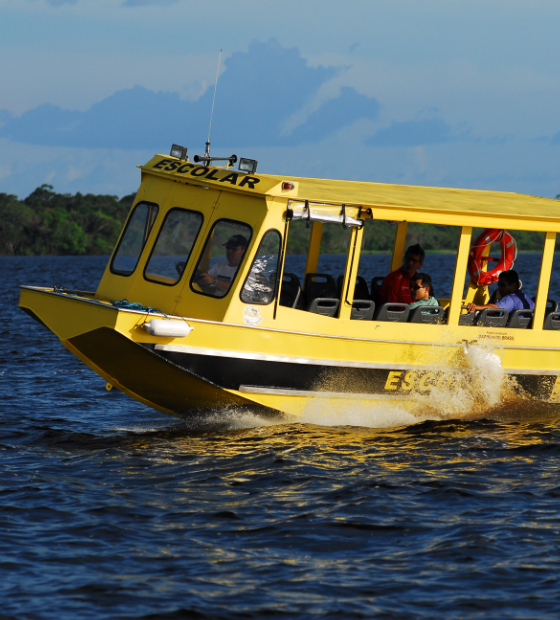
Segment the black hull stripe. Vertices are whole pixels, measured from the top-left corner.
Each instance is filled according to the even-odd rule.
[[[314,360],[304,364],[299,357],[297,361],[281,361],[253,358],[189,353],[165,350],[156,345],[153,352],[174,364],[224,389],[257,393],[280,394],[288,390],[290,395],[296,395],[294,391],[310,396],[323,394],[340,395],[359,395],[365,397],[379,395],[400,398],[411,395],[411,389],[404,381],[408,370],[417,374],[417,387],[428,394],[438,374],[446,375],[446,369],[420,369],[390,366],[382,368],[343,366],[338,361],[338,367]],[[557,378],[555,374],[516,374],[511,374],[526,394],[548,401]],[[464,372],[460,369],[452,369],[453,374]]]
[[[355,368],[343,368],[318,364],[272,361],[254,359],[214,356],[185,353],[156,349],[154,352],[176,365],[225,389],[239,390],[241,385],[250,385],[257,388],[266,388],[321,392],[341,392],[341,380],[352,389],[344,390],[350,393],[360,392],[368,394],[383,393],[388,371],[387,369]]]

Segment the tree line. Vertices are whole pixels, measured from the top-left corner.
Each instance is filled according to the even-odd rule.
[[[134,192],[120,199],[116,196],[87,194],[61,194],[54,192],[52,185],[43,184],[22,201],[14,195],[0,193],[0,255],[109,255],[113,249],[135,197]],[[408,229],[407,244],[420,243],[426,251],[456,251],[460,229],[456,227],[410,223]],[[370,252],[390,252],[393,246],[396,228],[392,223],[374,220],[366,226],[362,251]],[[324,226],[320,252],[334,254],[345,253],[348,245],[349,231],[337,226]],[[310,230],[303,221],[293,221],[290,226],[288,249],[290,253],[302,254],[307,251]],[[527,231],[513,231],[520,251],[542,251],[544,234]],[[482,231],[474,229],[473,239]]]
[[[426,252],[456,252],[459,245],[460,227],[413,223],[408,223],[406,242],[405,246],[413,245],[419,243]],[[362,248],[362,252],[373,253],[392,253],[397,228],[393,223],[378,220],[366,221]],[[321,254],[346,254],[349,240],[349,231],[343,231],[342,226],[324,226],[321,241]],[[310,229],[303,220],[291,222],[288,240],[288,253],[295,254],[305,254],[309,243]],[[518,251],[529,252],[542,252],[544,240],[544,233],[528,231],[513,231],[512,233],[517,243]],[[472,239],[474,240],[482,233],[483,229],[473,228]],[[492,246],[492,255],[499,255],[500,251],[499,243]],[[557,251],[560,251],[560,239],[557,239]]]
[[[106,255],[111,253],[136,194],[131,194],[119,199],[115,196],[86,194],[61,194],[54,192],[51,185],[43,184],[22,201],[14,195],[0,193],[0,255]]]

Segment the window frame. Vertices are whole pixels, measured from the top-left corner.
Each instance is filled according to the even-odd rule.
[[[219,223],[224,222],[230,222],[234,224],[240,224],[246,227],[251,231],[247,243],[247,248],[244,257],[239,265],[234,277],[228,290],[223,296],[216,296],[193,288],[193,280],[194,272],[189,281],[190,290],[197,294],[213,299],[222,300],[226,298],[230,294],[234,287],[234,283],[236,282],[240,269],[249,249],[253,235],[253,227],[249,224],[240,220],[234,220],[230,218],[220,218],[213,223],[208,233],[200,254],[197,261],[199,261],[207,245],[208,241]]]
[[[250,275],[251,270],[250,269],[240,291],[240,299],[242,303],[255,305],[266,306],[274,302],[278,294],[279,278],[281,271],[283,239],[282,235],[278,229],[274,228],[269,228],[263,235],[260,242],[252,262],[251,265],[252,266],[262,244],[266,236],[271,232],[277,232],[279,239],[279,249],[277,257],[278,262],[276,272],[276,280],[273,295],[270,301],[266,303],[251,301],[245,301],[242,297],[243,291]]]
[[[191,257],[197,241],[204,224],[204,215],[202,212],[182,207],[173,207],[168,210],[159,229],[157,236],[145,265],[143,272],[143,276],[145,281],[171,287],[175,286],[180,283],[186,271],[187,265]],[[182,273],[174,283],[168,283],[157,280],[151,279],[147,276],[146,271],[150,262],[150,260],[156,248],[159,237],[165,226],[168,216],[174,211],[182,211],[199,214],[202,218],[201,224],[194,240],[190,251],[185,262],[185,268]]]
[[[129,277],[134,274],[138,266],[138,264],[148,241],[156,223],[160,212],[160,206],[156,203],[149,201],[141,200],[135,204],[127,221],[116,248],[115,249],[110,264],[110,272],[114,275],[122,277]],[[143,205],[147,205],[155,208],[156,210],[148,232],[145,231],[145,238],[133,269],[128,273],[121,272],[114,267],[114,263],[118,255],[120,249],[129,229],[130,224],[137,208]]]

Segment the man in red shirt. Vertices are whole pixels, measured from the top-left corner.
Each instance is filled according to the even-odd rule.
[[[408,247],[404,256],[402,266],[385,277],[379,291],[377,302],[380,304],[388,302],[397,302],[411,304],[413,301],[410,294],[410,286],[411,280],[422,266],[426,254],[419,244],[416,244]]]

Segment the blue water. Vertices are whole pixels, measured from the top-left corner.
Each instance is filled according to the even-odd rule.
[[[272,423],[252,414],[225,410],[187,424],[158,413],[104,387],[104,382],[65,350],[53,336],[17,308],[19,283],[95,289],[102,273],[106,258],[1,258],[0,391],[0,618],[167,618],[225,619],[278,618],[557,618],[560,613],[560,408],[527,404],[515,413],[499,407],[474,420],[442,419],[382,428],[363,411],[343,427],[329,421]],[[450,275],[448,256],[429,256],[423,269],[436,277],[436,291]],[[534,288],[538,257],[524,254],[517,262],[527,289]],[[388,263],[387,257],[373,256],[360,267],[373,276]],[[341,270],[340,258],[329,257],[334,273]],[[559,279],[555,275],[552,289],[558,292]]]

